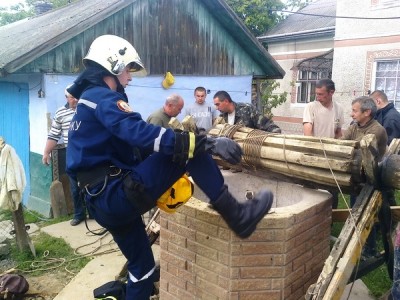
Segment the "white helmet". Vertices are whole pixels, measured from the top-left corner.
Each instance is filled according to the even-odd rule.
[[[139,56],[134,47],[126,40],[120,37],[113,35],[102,35],[95,39],[92,43],[87,54],[83,59],[84,65],[89,60],[97,63],[114,75],[120,75],[126,66],[129,66],[131,72],[133,72],[137,75],[145,76],[147,73]]]

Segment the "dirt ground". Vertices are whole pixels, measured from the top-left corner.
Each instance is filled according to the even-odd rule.
[[[51,300],[55,298],[58,294],[72,279],[74,275],[62,269],[63,270],[54,270],[50,272],[43,275],[37,276],[31,276],[28,274],[23,275],[27,280],[29,284],[29,291],[24,299],[31,300]]]

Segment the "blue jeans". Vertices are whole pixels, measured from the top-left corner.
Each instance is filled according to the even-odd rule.
[[[80,197],[80,191],[76,180],[75,180],[69,176],[70,188],[74,206],[74,219],[83,220],[85,217],[85,210],[83,204],[83,202]]]

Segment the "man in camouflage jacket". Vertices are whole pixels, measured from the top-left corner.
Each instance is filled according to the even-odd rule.
[[[213,98],[214,104],[221,113],[220,118],[223,118],[226,123],[231,125],[238,124],[244,125],[246,127],[263,130],[269,132],[277,133],[281,133],[281,129],[271,120],[265,116],[260,113],[255,106],[249,103],[235,103],[231,98],[229,94],[225,91],[218,91]]]

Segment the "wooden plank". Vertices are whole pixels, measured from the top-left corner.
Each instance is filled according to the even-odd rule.
[[[306,300],[314,299],[312,300],[321,299],[330,299],[328,298],[323,298],[330,285],[333,283],[332,280],[335,274],[336,270],[340,267],[339,264],[347,249],[355,232],[356,226],[363,217],[363,214],[370,201],[371,197],[374,192],[374,188],[372,185],[366,184],[358,197],[352,211],[352,218],[348,218],[345,223],[340,234],[335,243],[329,256],[325,262],[323,269],[316,283],[310,286],[305,297]],[[349,277],[346,279],[348,280],[351,274],[352,268],[351,268]],[[363,245],[363,242],[360,246],[359,252]],[[340,294],[340,289],[336,295]],[[337,289],[336,284],[334,289]]]
[[[352,274],[355,265],[361,254],[362,248],[378,215],[382,205],[382,194],[378,191],[373,191],[374,188],[372,184],[367,183],[362,190],[352,210],[352,218],[348,218],[325,264],[316,284],[311,285],[306,294],[306,299],[322,299],[327,300],[336,299],[340,299],[347,282]],[[364,148],[363,160],[363,166],[369,170],[365,170],[372,178],[371,182],[377,181],[377,171],[374,167],[377,154],[376,147],[369,147],[374,145],[373,140],[369,137],[360,144],[361,148]],[[388,155],[393,155],[393,151],[396,151],[397,147],[389,147]],[[370,153],[366,153],[366,149],[368,149]],[[390,246],[388,251],[391,251]]]
[[[360,143],[362,158],[362,163],[363,169],[367,177],[368,182],[374,185],[378,183],[378,165],[379,153],[377,141],[375,134],[367,134],[361,139]]]
[[[67,215],[67,209],[66,205],[64,192],[62,183],[58,180],[55,180],[51,183],[50,190],[51,206],[53,214],[53,217],[56,218]]]
[[[352,274],[352,272],[361,254],[362,249],[377,218],[382,201],[382,197],[380,191],[375,191],[362,214],[360,221],[357,224],[357,228],[351,238],[338,264],[334,274],[328,287],[322,298],[318,298],[316,299],[333,300],[339,300]]]
[[[332,209],[332,222],[345,222],[348,217],[350,212],[349,209]],[[395,222],[399,222],[400,220],[400,206],[390,206],[391,210],[392,220]]]

